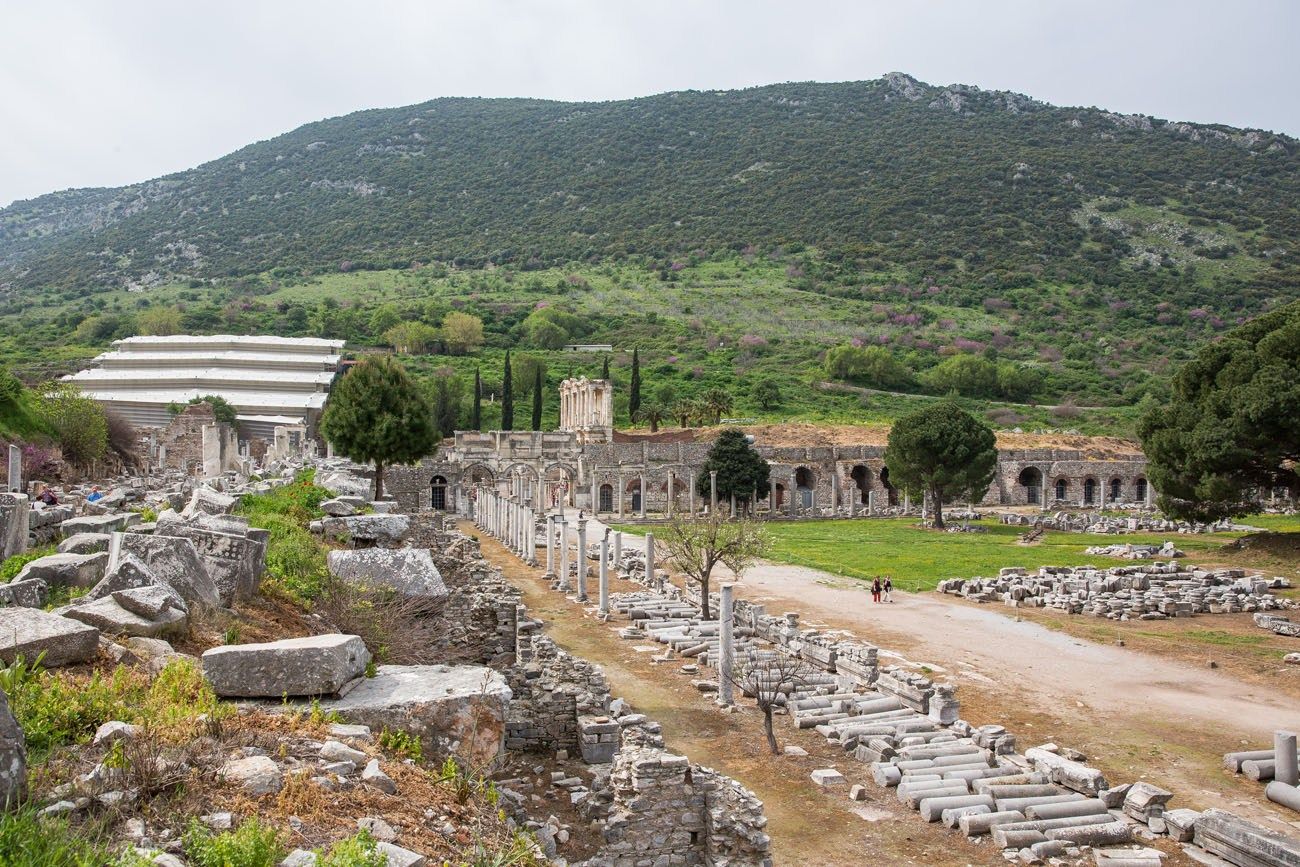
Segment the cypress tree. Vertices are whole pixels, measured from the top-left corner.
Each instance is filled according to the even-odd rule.
[[[607,354],[603,359],[601,379],[610,381],[610,358]]]
[[[508,431],[513,429],[513,392],[510,354],[507,350],[505,360],[502,389],[501,414],[501,430]]]
[[[541,365],[535,366],[535,374],[533,392],[532,423],[532,430],[537,431],[541,431],[543,403],[543,379]]]
[[[639,413],[641,402],[641,380],[638,348],[634,348],[629,396],[629,413],[630,421],[635,422]]]
[[[480,431],[482,426],[481,420],[482,406],[482,392],[481,375],[480,370],[476,367],[474,387],[474,400],[471,423],[471,430]]]

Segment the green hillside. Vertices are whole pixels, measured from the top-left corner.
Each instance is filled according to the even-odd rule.
[[[420,355],[416,369],[498,367],[507,347],[532,353],[548,362],[550,380],[600,359],[566,357],[554,347],[566,341],[613,343],[617,375],[634,345],[643,351],[648,391],[663,384],[666,398],[696,397],[713,388],[733,393],[735,413],[768,417],[883,417],[955,389],[1006,425],[1121,429],[1143,395],[1162,393],[1166,373],[1200,344],[1242,320],[1300,296],[1300,144],[1287,136],[1046,105],[1016,94],[929,86],[897,73],[875,82],[776,85],[732,92],[687,92],[598,104],[446,98],[406,108],[366,111],[305,126],[189,171],[121,189],[64,191],[0,209],[0,354],[29,382],[71,369],[115,338],[158,327],[155,312],[188,333],[253,332],[344,337],[359,346],[377,345],[395,321],[439,325],[452,310],[482,318],[485,344],[471,356]],[[762,378],[778,384],[779,402],[750,399]]]

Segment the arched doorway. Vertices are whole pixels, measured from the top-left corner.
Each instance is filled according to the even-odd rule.
[[[1018,479],[1018,483],[1026,488],[1026,503],[1031,504],[1039,504],[1042,484],[1042,473],[1037,467],[1027,467],[1020,472]]]
[[[889,479],[889,471],[887,466],[881,468],[879,476],[881,484],[885,489],[887,494],[888,506],[898,506],[898,494],[896,489],[891,483]]]
[[[1143,477],[1138,477],[1136,481],[1136,497],[1139,502],[1146,503],[1148,496],[1148,481]]]
[[[439,474],[433,477],[431,484],[431,509],[439,511],[447,511],[447,479]]]
[[[541,507],[553,509],[563,506],[570,506],[574,505],[572,501],[573,487],[571,475],[566,467],[557,464],[549,468],[546,472],[544,480],[544,498]]]
[[[795,483],[797,503],[800,508],[811,508],[813,501],[813,493],[815,481],[812,471],[805,467],[798,467],[795,474]]]
[[[1096,497],[1096,493],[1097,483],[1095,479],[1087,477],[1084,481],[1084,487],[1083,500],[1085,505],[1090,505],[1094,504]]]
[[[1068,481],[1065,479],[1058,479],[1055,484],[1055,498],[1057,501],[1061,501],[1065,500],[1068,492]]]
[[[774,506],[777,511],[782,510],[785,500],[785,486],[779,482],[774,485]]]
[[[642,506],[642,497],[643,495],[640,478],[634,478],[628,481],[625,490],[630,495],[631,509],[634,513],[640,513]]]
[[[612,485],[608,483],[604,483],[599,487],[598,494],[598,510],[607,513],[614,511],[614,490]]]
[[[870,470],[867,466],[859,464],[854,466],[850,475],[859,494],[859,504],[868,504],[872,478]]]
[[[1120,501],[1122,490],[1122,483],[1120,478],[1113,478],[1109,484],[1109,501],[1113,503]]]

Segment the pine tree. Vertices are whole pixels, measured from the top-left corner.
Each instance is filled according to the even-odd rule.
[[[641,404],[641,380],[638,348],[634,348],[629,396],[629,413],[630,421],[636,422]]]
[[[513,392],[510,354],[507,350],[505,360],[502,389],[501,414],[501,430],[508,431],[513,430]]]
[[[989,427],[949,400],[927,406],[896,421],[891,428],[884,457],[892,483],[915,494],[928,494],[933,508],[935,528],[944,528],[942,507],[944,502],[959,496],[982,499],[996,473],[997,453],[994,433]]]
[[[603,360],[601,378],[606,381],[610,381],[610,358],[607,354]]]
[[[696,480],[696,491],[702,497],[707,499],[711,492],[710,471],[717,471],[717,491],[720,503],[735,495],[738,501],[747,502],[756,494],[760,499],[769,495],[771,470],[768,463],[748,441],[743,432],[737,428],[727,428],[721,432],[711,448]]]
[[[476,367],[474,387],[474,399],[471,423],[471,429],[477,431],[481,431],[482,423],[482,393],[481,374],[480,370]]]
[[[433,410],[423,391],[411,379],[402,365],[394,359],[386,356],[371,356],[360,361],[340,381],[331,392],[320,422],[321,432],[338,453],[358,462],[375,462],[375,500],[382,496],[385,464],[414,462],[430,454],[438,443]]]
[[[543,396],[543,382],[542,367],[539,365],[535,367],[535,373],[533,393],[532,422],[532,430],[539,432],[542,428]]]

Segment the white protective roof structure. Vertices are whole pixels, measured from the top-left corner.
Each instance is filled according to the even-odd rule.
[[[340,361],[345,341],[313,338],[219,335],[211,336],[141,336],[115,341],[112,350],[96,357],[89,368],[65,378],[137,427],[163,427],[172,419],[167,406],[210,394],[222,397],[236,409],[243,427],[251,423],[260,428],[272,419],[283,425],[302,424],[312,428],[323,408]]]

